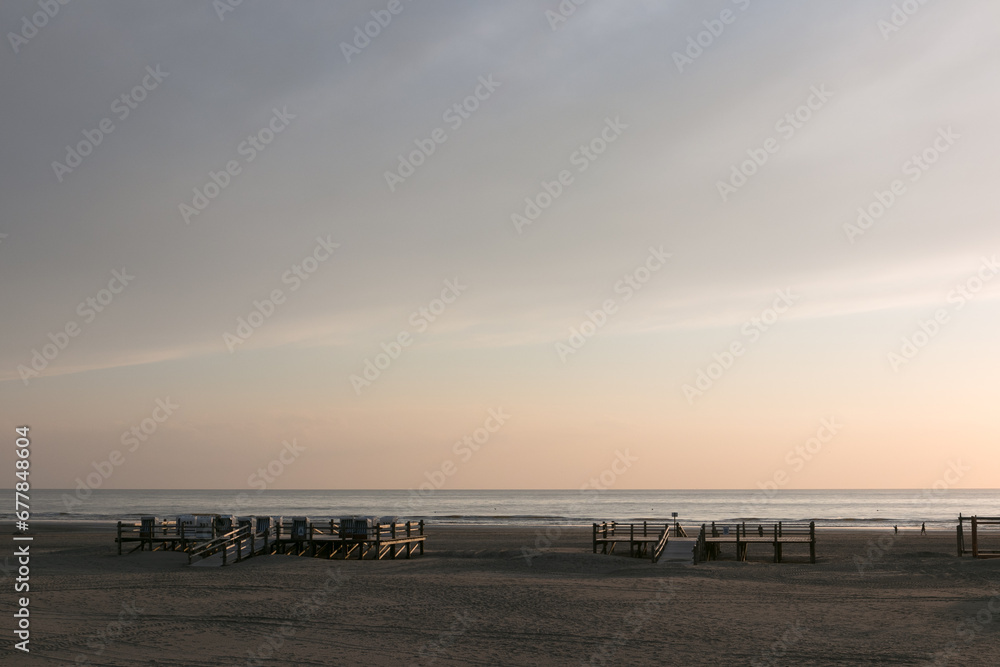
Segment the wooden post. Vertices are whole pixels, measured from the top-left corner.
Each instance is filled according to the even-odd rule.
[[[959,515],[959,523],[957,527],[958,552],[958,556],[960,557],[964,556],[965,550],[964,541],[963,518],[961,512]]]
[[[222,557],[223,565],[224,567],[227,563],[227,549],[225,543],[223,543],[222,553]]]
[[[424,555],[424,542],[422,539],[419,543],[419,547],[420,555]],[[420,535],[423,536],[424,534],[424,521],[420,520],[419,524],[420,530]]]
[[[643,524],[643,536],[646,537],[647,535],[647,523],[644,519]]]
[[[778,527],[776,524],[774,527],[774,545],[773,543],[774,551],[774,556],[773,563],[780,563],[779,540]]]
[[[592,527],[592,533],[593,553],[596,554],[597,552],[597,538],[598,524],[593,522]]]
[[[978,558],[979,551],[978,550],[977,519],[977,516],[973,516],[970,518],[971,528],[971,532],[972,554],[973,558]]]
[[[630,553],[630,556],[637,556],[637,550],[635,546],[634,539],[634,524],[630,523],[629,525],[630,529],[629,538],[630,536],[630,545],[629,549]]]
[[[810,525],[810,563],[815,564],[816,560],[816,551],[815,528],[815,522],[811,520]]]

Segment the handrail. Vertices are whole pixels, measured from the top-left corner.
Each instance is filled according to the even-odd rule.
[[[236,535],[238,533],[249,530],[250,526],[241,526],[223,535],[217,537],[212,540],[201,545],[194,550],[195,553],[218,545],[219,544],[232,540]]]
[[[205,558],[211,556],[221,548],[225,551],[234,544],[240,544],[242,540],[253,536],[252,526],[244,525],[210,541],[200,545],[188,552],[190,564],[195,557]]]
[[[669,538],[669,525],[663,532],[652,553],[652,563],[657,563],[665,549]]]

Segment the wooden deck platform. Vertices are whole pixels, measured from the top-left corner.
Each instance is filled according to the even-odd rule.
[[[970,554],[973,558],[985,559],[992,558],[1000,558],[1000,517],[982,517],[976,516],[964,517],[960,514],[957,529],[957,549],[959,558]],[[985,535],[995,539],[994,548],[983,548],[982,539]],[[964,528],[965,521],[970,523],[970,544],[966,548]],[[981,530],[985,527],[986,531]]]
[[[387,557],[393,560],[399,556],[409,559],[414,552],[423,555],[425,538],[423,520],[417,522],[389,523],[372,526],[364,533],[342,531],[334,521],[314,525],[310,523],[305,536],[284,535],[274,540],[271,553],[326,558],[351,558],[353,554],[358,560],[368,558],[378,560]]]
[[[426,537],[424,521],[414,521],[343,525],[334,520],[315,522],[303,517],[271,522],[247,522],[233,529],[198,529],[175,520],[131,522],[118,522],[116,542],[121,556],[125,544],[136,544],[128,553],[140,550],[159,550],[180,551],[188,554],[189,564],[212,564],[225,565],[259,555],[290,555],[320,558],[394,559],[398,557],[409,558],[414,554],[423,555]]]
[[[787,544],[808,544],[810,563],[816,563],[816,554],[815,523],[788,523],[784,522],[752,524],[749,532],[745,522],[738,524],[718,526],[713,522],[710,528],[703,524],[698,537],[698,544],[696,548],[696,561],[718,560],[722,553],[722,546],[726,544],[735,544],[735,560],[746,561],[749,545],[754,543],[771,545],[773,551],[773,563],[781,563],[783,559],[783,546]]]

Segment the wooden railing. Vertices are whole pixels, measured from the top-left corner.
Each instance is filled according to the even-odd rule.
[[[980,549],[980,528],[984,526],[995,526],[1000,527],[1000,517],[982,517],[976,516],[964,517],[960,514],[957,529],[957,535],[958,557],[970,555],[974,558],[1000,558],[1000,549]],[[966,548],[964,532],[964,522],[969,522],[971,531],[970,540],[970,548]],[[1000,538],[1000,534],[994,533],[994,536]]]
[[[117,540],[119,556],[124,543],[137,542],[133,550],[179,550],[189,553],[189,563],[219,554],[224,565],[231,560],[238,561],[260,553],[276,553],[333,557],[337,554],[349,555],[356,552],[361,558],[370,553],[380,558],[387,554],[394,559],[401,552],[407,559],[414,553],[424,554],[425,521],[362,521],[343,524],[333,519],[314,522],[306,517],[272,517],[268,523],[258,522],[256,517],[252,521],[226,531],[227,523],[214,522],[210,525],[195,526],[175,521],[117,522]]]
[[[614,521],[605,521],[599,524],[593,524],[594,536],[606,538],[611,537],[622,537],[626,534],[623,532],[627,527],[629,538],[635,538],[640,536],[645,537],[652,535],[660,535],[662,530],[659,526],[669,529],[675,526],[668,522],[655,522],[643,521],[641,524],[637,523],[621,523]],[[679,529],[676,536],[684,536],[683,529]]]
[[[716,538],[722,537],[741,538],[769,538],[769,542],[773,537],[786,538],[813,536],[814,532],[814,522],[780,522],[761,522],[751,523],[748,531],[746,521],[733,524],[721,524],[711,523],[710,533],[706,536]]]
[[[652,563],[656,564],[666,548],[669,536],[669,527],[666,527],[663,532],[659,540],[653,549],[652,558]]]
[[[121,555],[123,542],[136,542],[140,543],[132,550],[144,549],[146,545],[151,546],[157,542],[164,543],[170,543],[175,546],[179,544],[182,550],[187,550],[188,542],[194,543],[214,536],[214,527],[198,527],[188,524],[179,523],[173,520],[168,520],[147,524],[140,522],[117,522],[117,534],[118,554]]]
[[[737,560],[746,560],[748,543],[759,543],[772,544],[774,549],[774,563],[782,562],[782,545],[798,543],[809,544],[810,550],[810,562],[815,564],[815,522],[803,523],[788,523],[784,522],[751,524],[751,531],[747,530],[746,522],[729,525],[718,525],[713,521],[710,529],[703,523],[698,539],[695,561],[713,560],[719,556],[721,543],[735,543]]]
[[[333,519],[315,522],[306,518],[304,535],[300,538],[304,541],[312,540],[314,536],[324,536],[344,540],[371,541],[381,541],[424,535],[424,520],[388,523],[384,523],[368,526],[363,530],[342,527],[339,522]],[[297,519],[284,517],[278,528],[277,538],[287,540],[295,539],[294,530]]]
[[[249,541],[250,549],[248,557],[255,555],[258,551],[258,542],[261,546],[261,550],[266,550],[271,533],[271,529],[260,534],[254,533],[251,525],[244,525],[210,541],[200,544],[188,552],[189,564],[198,559],[203,559],[221,552],[222,564],[226,566],[228,559],[228,553],[231,547],[235,547],[235,561],[239,563],[243,558],[244,545]]]
[[[680,524],[665,521],[633,523],[606,522],[592,524],[592,539],[593,553],[598,553],[599,546],[602,554],[613,554],[617,543],[623,543],[628,545],[630,557],[650,557],[655,564],[662,556],[672,531],[674,537],[687,537]]]

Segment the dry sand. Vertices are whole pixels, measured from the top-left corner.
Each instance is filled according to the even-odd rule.
[[[953,533],[903,532],[889,544],[890,532],[818,531],[818,564],[809,565],[806,546],[785,546],[786,564],[771,564],[767,545],[750,545],[750,562],[721,561],[693,566],[591,554],[589,528],[560,528],[545,554],[526,560],[520,547],[533,547],[540,532],[534,528],[428,527],[427,555],[407,561],[334,561],[286,556],[259,557],[223,568],[189,568],[184,553],[145,552],[117,557],[113,529],[57,524],[38,529],[31,550],[31,655],[13,651],[10,629],[0,651],[3,665],[390,665],[768,664],[787,665],[931,664],[935,654],[951,645],[954,655],[936,664],[1000,666],[1000,560],[956,559]],[[9,629],[14,600],[12,557],[7,557],[3,603]],[[870,557],[862,573],[854,557]],[[871,548],[880,537],[885,548]]]

